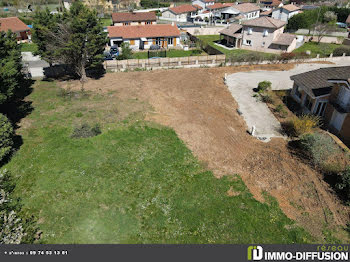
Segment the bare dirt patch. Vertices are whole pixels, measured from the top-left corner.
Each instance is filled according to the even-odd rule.
[[[349,208],[341,204],[327,183],[323,181],[322,176],[290,152],[286,141],[276,138],[267,143],[261,142],[249,135],[244,120],[236,111],[237,105],[224,83],[223,78],[225,73],[230,73],[254,70],[288,70],[294,66],[286,63],[285,65],[264,65],[236,67],[165,70],[145,72],[111,73],[98,80],[91,80],[85,85],[85,89],[100,92],[115,91],[119,99],[139,99],[147,102],[155,109],[147,114],[147,119],[172,127],[200,161],[206,164],[218,177],[229,174],[239,174],[255,197],[259,200],[264,201],[261,191],[267,191],[278,200],[280,206],[287,216],[295,220],[319,239],[322,235],[322,230],[325,223],[331,226],[345,225],[349,218]],[[75,88],[80,88],[78,82]]]

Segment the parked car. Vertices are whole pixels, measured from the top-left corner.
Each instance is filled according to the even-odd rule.
[[[111,46],[110,51],[109,51],[112,56],[112,57],[116,57],[119,56],[119,51],[118,46]]]
[[[109,52],[104,52],[104,58],[102,59],[107,60],[113,60],[113,55]]]

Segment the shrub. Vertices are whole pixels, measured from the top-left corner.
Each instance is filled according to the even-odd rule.
[[[118,60],[131,59],[132,57],[132,49],[130,48],[130,44],[126,42],[123,42],[121,45],[121,53],[117,58]]]
[[[296,55],[295,53],[289,53],[285,52],[280,55],[280,60],[285,61],[293,59],[297,56]]]
[[[264,92],[271,89],[272,83],[269,81],[261,81],[263,82],[259,82],[257,90],[259,92]]]
[[[336,184],[336,189],[344,196],[345,200],[349,203],[350,199],[350,166],[348,166],[344,171],[338,174],[337,178],[338,182]]]
[[[344,46],[340,47],[339,47],[334,50],[333,53],[334,56],[342,56],[344,52],[347,55],[345,56],[350,56],[350,47]]]
[[[96,136],[100,134],[101,134],[101,132],[99,124],[95,124],[92,128],[90,125],[86,124],[82,124],[81,126],[75,128],[72,135],[70,136],[73,138],[84,138]]]
[[[6,116],[2,114],[0,114],[0,161],[1,161],[11,153],[13,145],[13,137],[14,133],[12,125]]]
[[[273,104],[274,102],[274,101],[271,95],[267,93],[266,94],[262,94],[261,97],[262,101],[265,103]]]
[[[280,104],[276,106],[275,111],[279,113],[282,112],[282,111],[284,108],[285,107],[281,104]]]
[[[311,133],[315,127],[319,126],[320,122],[320,118],[318,116],[310,115],[306,115],[304,114],[299,117],[295,117],[291,120],[291,124],[293,133],[293,135],[298,136],[305,135],[303,134]]]
[[[300,141],[301,147],[310,157],[314,163],[320,167],[325,171],[332,170],[331,166],[328,166],[327,161],[329,157],[333,155],[340,150],[331,137],[325,134],[319,133],[315,133],[313,134],[307,134],[301,137]]]

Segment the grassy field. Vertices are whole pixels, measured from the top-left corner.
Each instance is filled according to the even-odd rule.
[[[167,50],[167,57],[184,57],[202,55],[206,55],[205,51],[198,54],[196,51],[192,50],[185,51],[183,50],[169,49],[171,50]],[[136,59],[146,59],[148,58],[147,51],[145,52],[137,52],[133,53],[133,58]]]
[[[317,54],[320,54],[320,57],[325,57],[330,55],[336,48],[341,47],[341,45],[335,44],[321,43],[317,44],[316,42],[310,42],[303,44],[303,45],[292,52],[297,53],[304,53],[309,50],[310,52],[311,50],[311,56],[316,58]]]
[[[37,45],[33,43],[22,43],[20,44],[21,46],[21,52],[32,52],[32,53],[36,51],[37,51]]]
[[[220,39],[220,36],[218,35],[201,35],[196,37],[200,38],[199,39],[213,47],[227,55],[232,57],[239,56],[246,54],[253,53],[260,54],[267,58],[268,58],[275,55],[274,54],[259,52],[246,50],[240,49],[229,50],[224,48],[217,45],[215,45],[214,41],[216,41]]]
[[[210,172],[203,168],[173,130],[143,120],[143,112],[151,110],[147,104],[134,98],[119,99],[116,93],[82,93],[78,91],[68,93],[57,87],[55,82],[37,81],[28,100],[33,102],[34,111],[21,122],[22,127],[18,133],[23,137],[23,144],[19,150],[5,167],[13,173],[17,182],[15,194],[23,200],[24,209],[34,214],[38,220],[39,226],[43,232],[41,242],[47,243],[301,243],[313,241],[306,232],[283,214],[276,201],[267,194],[265,203],[258,202],[252,196],[238,175],[233,175],[218,179]],[[91,138],[70,138],[74,127],[83,123],[101,124],[102,134]]]

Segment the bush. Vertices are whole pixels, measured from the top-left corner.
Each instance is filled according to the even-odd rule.
[[[121,54],[116,58],[119,60],[131,59],[132,57],[132,49],[130,48],[130,44],[126,42],[123,42],[121,45]]]
[[[271,95],[267,93],[266,94],[262,94],[261,97],[261,98],[264,103],[274,104],[274,101]]]
[[[333,53],[334,56],[342,56],[344,52],[347,55],[345,56],[350,56],[350,47],[344,46],[340,47],[339,47],[334,50]]]
[[[328,135],[320,133],[316,133],[312,134],[307,134],[301,137],[300,142],[301,147],[310,157],[315,165],[317,165],[327,172],[334,169],[335,165],[331,166],[327,163],[329,158],[334,155],[338,151],[339,153],[340,148],[336,145],[332,138]]]
[[[0,161],[1,161],[11,153],[13,146],[13,137],[14,133],[12,125],[6,116],[2,114],[0,114]]]
[[[280,55],[280,60],[285,61],[293,59],[297,56],[296,55],[295,53],[289,53],[285,52]]]
[[[24,243],[29,244],[34,242],[36,238],[37,234],[37,228],[34,222],[33,217],[26,218],[26,214],[21,209],[21,205],[20,200],[12,197],[12,193],[15,187],[12,178],[7,170],[0,171],[0,237],[0,244],[19,244]]]
[[[81,126],[75,128],[72,135],[70,136],[73,138],[82,138],[93,137],[98,135],[102,133],[101,132],[99,124],[95,124],[92,128],[90,125],[86,124],[82,124]]]
[[[302,115],[299,117],[295,117],[291,120],[291,124],[292,130],[294,136],[300,136],[306,134],[311,133],[315,127],[319,126],[320,122],[320,118],[318,116],[310,115]]]
[[[338,174],[337,178],[338,182],[336,184],[336,189],[344,196],[345,200],[349,203],[350,199],[350,166],[348,166],[345,171],[342,172]]]
[[[257,90],[259,92],[263,92],[267,91],[271,89],[272,83],[269,81],[261,81],[263,82],[259,82]]]

